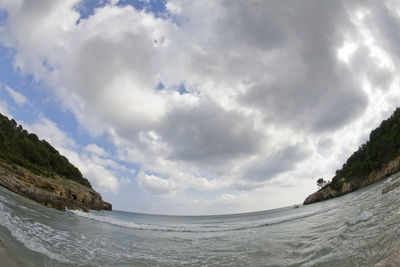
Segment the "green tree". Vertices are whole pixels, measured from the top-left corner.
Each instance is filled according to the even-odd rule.
[[[56,174],[75,181],[91,188],[91,186],[88,180],[82,176],[81,172],[63,156],[47,142],[38,138],[35,134],[26,132],[21,125],[17,125],[16,121],[12,119],[10,121],[7,117],[0,114],[0,159],[9,163],[19,165],[32,171],[37,174],[42,175]]]
[[[372,171],[378,169],[395,158],[400,156],[400,108],[397,108],[391,116],[386,120],[382,121],[379,127],[372,131],[367,142],[361,146],[358,150],[351,155],[341,169],[336,171],[336,173],[330,185],[333,189],[340,188],[343,181],[350,181],[354,179],[362,179],[368,175]]]
[[[320,189],[324,187],[328,182],[323,179],[324,178],[319,178],[317,181],[317,185]]]

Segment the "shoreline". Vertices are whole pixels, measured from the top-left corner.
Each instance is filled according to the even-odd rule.
[[[330,184],[311,194],[304,200],[303,205],[306,205],[338,197],[352,192],[375,183],[385,179],[391,176],[395,176],[394,180],[400,177],[400,155],[398,157],[390,161],[378,169],[370,172],[369,174],[362,178],[356,178],[350,181],[346,181],[344,177],[340,179],[341,185],[339,189],[333,189]],[[382,195],[393,189],[388,188],[383,190]],[[400,186],[400,184],[392,185],[395,187]]]
[[[0,239],[0,254],[1,266],[6,267],[20,267],[22,266],[18,264],[15,259],[11,257],[7,247],[2,239]]]

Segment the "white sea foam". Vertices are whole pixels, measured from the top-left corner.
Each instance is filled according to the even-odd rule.
[[[353,225],[357,224],[361,222],[364,222],[370,219],[373,215],[372,213],[366,210],[362,210],[357,216],[351,219],[347,220],[347,224],[349,225]]]
[[[78,216],[93,220],[115,225],[125,227],[136,229],[149,230],[158,230],[163,231],[163,230],[167,231],[169,229],[168,228],[160,226],[151,225],[143,224],[137,224],[133,222],[129,222],[116,219],[106,216],[98,215],[93,213],[85,212],[84,212],[80,210],[68,210]]]
[[[137,266],[146,265],[150,266],[205,265],[239,265],[262,266],[267,259],[269,264],[278,266],[306,264],[311,265],[333,265],[338,262],[348,265],[364,265],[380,259],[376,254],[365,253],[366,250],[387,257],[386,253],[400,232],[398,195],[392,194],[382,197],[380,191],[381,183],[343,197],[294,209],[292,207],[275,210],[247,214],[189,217],[149,215],[114,211],[110,212],[98,211],[87,213],[80,211],[61,212],[29,204],[29,201],[0,190],[0,226],[0,234],[10,231],[16,242],[22,242],[18,249],[38,251],[36,265],[54,266],[62,266],[67,258],[73,266]],[[343,245],[339,250],[330,246],[338,243]],[[344,221],[347,231],[338,228]],[[20,257],[28,261],[29,252]],[[27,203],[28,211],[19,207]],[[381,243],[382,238],[389,242]]]
[[[198,233],[215,232],[236,231],[269,226],[292,221],[308,217],[332,210],[336,208],[335,206],[328,209],[308,212],[301,213],[296,215],[278,217],[278,218],[266,220],[261,220],[243,223],[237,222],[233,224],[220,224],[222,225],[214,224],[210,225],[206,224],[178,225],[168,225],[146,224],[140,224],[130,221],[126,221],[111,217],[108,214],[102,215],[97,212],[85,212],[78,210],[68,210],[78,216],[97,221],[118,226],[139,230],[163,231],[166,232],[200,232]]]
[[[58,254],[54,253],[49,250],[43,245],[43,241],[53,242],[54,238],[58,238],[63,233],[59,233],[50,227],[37,222],[32,223],[26,220],[20,218],[7,207],[2,203],[0,201],[0,224],[9,230],[12,236],[16,238],[16,240],[20,241],[24,246],[31,250],[45,255],[52,259],[62,262],[67,263],[71,263],[68,259]]]

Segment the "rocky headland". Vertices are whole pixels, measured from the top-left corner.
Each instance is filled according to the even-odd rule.
[[[55,208],[60,210],[71,209],[80,209],[84,211],[95,210],[112,210],[112,205],[102,200],[101,196],[99,193],[88,187],[71,180],[69,180],[59,176],[47,177],[36,175],[21,166],[11,165],[0,161],[0,185],[16,193],[26,197],[48,207]]]
[[[367,142],[359,147],[359,149],[351,155],[341,169],[336,171],[335,175],[330,182],[325,185],[318,191],[310,195],[305,199],[303,204],[309,204],[340,196],[351,192],[379,181],[400,171],[400,108],[397,108],[389,118],[381,122],[380,126],[372,131]],[[395,182],[382,191],[383,194],[388,192],[394,188],[400,186],[400,182]],[[321,179],[323,183],[323,178],[317,180],[317,184]]]
[[[99,210],[112,210],[112,204],[103,201],[100,194],[93,189],[88,179],[84,178],[79,169],[69,162],[67,158],[60,154],[57,150],[44,140],[40,140],[37,135],[27,131],[13,119],[9,119],[0,113],[0,185],[16,193],[31,199],[46,206],[62,210],[67,209],[81,209],[88,212],[90,209]]]
[[[361,177],[353,179],[347,183],[345,177],[341,178],[341,182],[342,186],[337,190],[332,189],[331,187],[327,186],[310,195],[305,199],[303,204],[305,205],[325,200],[343,195],[354,191],[358,189],[369,185],[379,181],[400,171],[400,156],[394,160],[391,161],[379,170],[373,171],[365,177]],[[400,185],[400,180],[399,180],[383,190],[382,192],[383,194],[387,192]]]

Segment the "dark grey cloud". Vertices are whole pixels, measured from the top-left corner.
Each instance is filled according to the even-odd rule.
[[[125,158],[142,166],[141,172],[150,171],[169,178],[168,182],[156,177],[142,176],[143,184],[155,185],[153,191],[167,192],[179,187],[181,191],[202,183],[203,188],[222,188],[253,189],[284,172],[301,169],[299,162],[310,164],[310,158],[340,150],[332,136],[361,116],[372,101],[363,90],[362,83],[365,76],[375,87],[388,88],[397,74],[377,67],[367,43],[359,47],[346,64],[337,58],[337,51],[348,40],[362,40],[358,27],[354,22],[355,13],[359,7],[370,11],[364,21],[379,46],[398,59],[400,54],[400,23],[395,11],[390,9],[389,2],[371,1],[272,0],[268,1],[213,0],[195,1],[171,0],[181,13],[173,15],[186,17],[179,26],[173,22],[174,18],[155,18],[149,13],[141,13],[132,8],[114,7],[110,5],[95,10],[94,14],[77,25],[76,20],[79,16],[70,4],[54,1],[41,2],[42,10],[27,0],[19,6],[12,1],[6,3],[11,6],[10,27],[4,27],[9,46],[15,48],[17,60],[15,66],[43,81],[53,89],[66,107],[73,111],[81,125],[94,134],[99,128],[110,134],[118,150],[129,150]],[[189,93],[180,96],[172,87],[184,83]],[[55,70],[43,69],[43,60]],[[166,87],[162,90],[156,90],[159,81]],[[164,41],[155,43],[156,38]]]
[[[351,57],[350,62],[354,75],[362,76],[369,80],[373,87],[374,88],[379,88],[379,89],[387,92],[391,84],[395,77],[394,73],[391,70],[379,67],[376,64],[371,56],[371,50],[365,46],[360,46],[354,53]]]
[[[167,115],[164,121],[160,132],[164,140],[174,148],[169,158],[176,160],[183,160],[202,165],[217,166],[222,164],[228,165],[231,160],[250,156],[259,152],[262,147],[262,143],[267,141],[263,135],[255,130],[252,121],[248,118],[234,111],[226,111],[209,100],[202,100],[198,105],[178,108]]]
[[[244,176],[247,180],[255,182],[260,182],[269,180],[275,178],[279,174],[287,172],[293,170],[297,164],[308,157],[311,153],[311,151],[306,151],[303,146],[297,145],[292,145],[285,147],[278,150],[265,157],[262,157],[251,163],[249,167],[245,170]]]
[[[398,45],[400,42],[400,19],[398,14],[396,10],[392,5],[393,5],[392,1],[371,1],[373,0],[365,2],[365,8],[367,8],[370,13],[365,18],[368,28],[372,34],[376,43],[386,51],[393,57],[395,57],[399,62],[400,56],[400,46]]]
[[[279,48],[281,56],[274,62],[275,68],[269,66],[265,69],[269,76],[267,79],[256,82],[240,99],[243,104],[260,109],[265,113],[265,120],[288,125],[315,132],[319,132],[338,129],[361,115],[368,104],[367,97],[347,66],[337,58],[337,50],[343,43],[345,34],[350,34],[355,31],[350,19],[351,11],[347,11],[348,5],[338,0],[328,4],[320,1],[281,1],[279,12],[284,14],[276,18],[273,23],[265,27],[279,27],[285,25],[281,34],[285,35],[286,42]],[[263,49],[261,42],[259,48]]]

